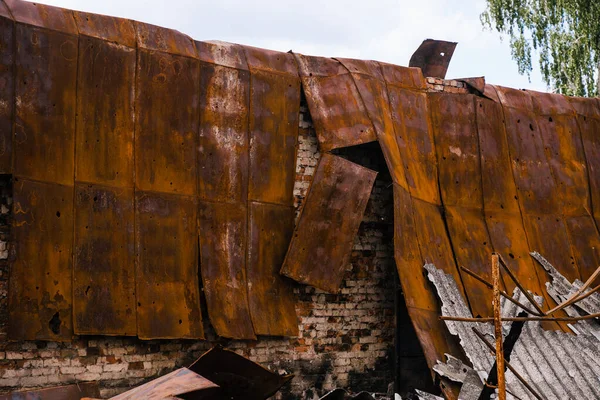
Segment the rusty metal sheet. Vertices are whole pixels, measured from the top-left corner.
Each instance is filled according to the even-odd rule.
[[[76,155],[76,180],[119,187],[133,187],[134,109],[134,89],[136,58],[136,49],[108,42],[104,40],[82,35],[79,40],[79,52],[77,94]]]
[[[219,392],[219,386],[198,374],[186,368],[179,368],[179,369],[155,379],[142,385],[111,398],[111,400],[131,400],[140,399],[153,400],[176,399],[183,398],[188,400],[193,399],[211,398]]]
[[[137,46],[136,37],[136,32],[134,24],[131,20],[91,13],[77,11],[73,11],[73,15],[80,35],[92,37],[97,39],[101,39],[112,43],[134,48]]]
[[[275,394],[278,390],[292,379],[294,375],[279,375],[246,358],[239,355],[232,351],[219,347],[215,347],[204,354],[188,368],[215,383],[221,387],[223,398],[234,400],[265,400]]]
[[[257,70],[252,70],[250,80],[250,97],[249,130],[250,135],[248,199],[252,200],[293,206],[293,189],[296,173],[296,147],[299,128],[300,80],[296,77]]]
[[[570,216],[565,217],[565,223],[574,258],[577,265],[583,281],[585,281],[593,274],[600,264],[600,240],[594,219],[589,215],[568,217]],[[600,284],[600,279],[597,283]]]
[[[527,92],[504,88],[497,88],[504,107],[505,124],[513,173],[520,203],[524,214],[546,214],[559,213],[561,208],[558,198],[555,194],[557,190],[556,185],[546,158],[544,146],[539,127],[536,121],[536,117],[532,110],[531,98]]]
[[[18,0],[4,0],[15,20],[16,21],[24,24],[47,29],[72,35],[77,35],[78,31],[73,16],[72,11],[67,9],[36,3]],[[73,50],[68,50],[69,54]],[[61,52],[65,49],[61,48]],[[52,50],[60,48],[57,47]]]
[[[75,188],[74,260],[73,273],[73,325],[75,334],[100,335],[136,335],[136,321],[134,223],[134,194],[131,188],[112,188],[86,184],[77,184]]]
[[[190,58],[142,49],[138,49],[138,60],[135,103],[136,118],[135,125],[135,164],[136,187],[141,190],[175,193],[189,195],[196,195],[197,177],[196,153],[198,129],[198,116],[199,62]]]
[[[564,220],[561,216],[555,215],[524,215],[523,220],[531,250],[541,253],[551,263],[556,266],[561,273],[570,280],[581,279],[577,264],[572,252]]]
[[[98,382],[80,382],[76,384],[39,389],[27,391],[18,391],[3,395],[0,395],[0,400],[79,400],[83,398],[100,398],[100,392]]]
[[[241,45],[226,42],[216,41],[195,41],[195,45],[198,59],[205,62],[231,68],[243,70],[249,70],[244,49]]]
[[[433,134],[430,124],[427,94],[411,90],[404,89],[393,85],[388,85],[390,104],[397,139],[402,159],[405,163],[405,175],[412,198],[417,198],[433,204],[441,204],[438,182],[437,162]]]
[[[248,71],[202,63],[200,69],[200,120],[198,160],[198,187],[200,199],[221,202],[245,202],[248,194],[248,149],[249,145],[248,130],[248,119],[250,84],[250,75]]]
[[[200,264],[203,286],[207,304],[208,312],[212,325],[219,336],[235,339],[256,339],[251,319],[248,301],[248,289],[246,271],[247,215],[246,205],[240,204],[230,204],[207,202],[200,202],[199,211]]]
[[[347,265],[356,234],[363,216],[377,173],[366,168],[331,154],[324,153],[319,161],[315,175],[281,271],[281,273],[301,283],[308,284],[328,292],[334,293],[338,291]]]
[[[15,99],[15,84],[14,80],[15,74],[14,66],[15,56],[15,43],[14,39],[15,31],[15,25],[9,12],[5,4],[0,1],[0,173],[12,173],[12,145]]]
[[[478,208],[472,208],[445,206],[445,215],[449,233],[453,247],[455,259],[458,265],[468,268],[484,278],[490,283],[492,279],[490,263],[491,256],[494,250],[488,232],[482,209]],[[492,294],[489,289],[468,274],[462,274],[462,279],[473,315],[488,316],[493,315],[492,302]]]
[[[294,59],[294,55],[290,53],[286,53],[249,46],[240,46],[244,49],[248,66],[252,70],[258,69],[263,71],[281,74],[299,79],[298,76],[298,65]]]
[[[186,57],[196,58],[197,55],[194,42],[190,37],[175,30],[136,21],[134,21],[136,31],[137,43],[140,49],[152,50]],[[177,98],[175,95],[173,99]]]
[[[73,185],[74,167],[76,86],[78,52],[77,37],[49,30],[21,24],[17,24],[16,29],[17,52],[16,57],[16,117],[13,147],[14,151],[14,174],[38,180],[69,185]]]
[[[465,83],[470,90],[475,92],[481,95],[485,93],[485,85],[486,87],[485,77],[481,76],[483,77],[478,77],[458,78],[454,80]]]
[[[390,110],[386,84],[383,78],[383,73],[378,63],[374,61],[366,61],[340,58],[338,59],[351,74],[355,84],[362,99],[368,115],[372,122],[385,159],[393,181],[403,187],[407,188],[406,178],[404,174],[404,164],[402,161],[395,133],[394,126]]]
[[[11,263],[11,271],[9,293],[9,315],[8,338],[12,340],[50,340],[67,341],[72,339],[72,260],[73,228],[73,187],[36,182],[20,178],[14,178],[14,221],[12,227],[14,238],[16,259]]]
[[[320,57],[314,57],[295,54],[299,67],[303,88],[322,152],[337,148],[351,146],[376,141],[377,137],[375,130],[356,86],[351,76],[341,63],[332,59]]]
[[[379,62],[382,69],[382,72],[384,79],[388,85],[392,85],[397,87],[406,88],[423,91],[427,89],[427,84],[421,69],[416,67],[405,67],[387,63]]]
[[[429,93],[429,101],[439,174],[439,185],[444,205],[450,205],[482,209],[482,199],[481,170],[479,151],[479,143],[477,129],[474,96],[463,94]]]
[[[484,209],[496,211],[502,210],[512,213],[520,213],[516,186],[513,177],[510,158],[506,136],[502,106],[498,103],[484,98],[475,98],[477,127],[479,142],[481,166],[481,175],[484,204]]]
[[[279,336],[298,336],[298,321],[295,309],[296,300],[293,291],[293,281],[283,276],[279,272],[283,263],[294,228],[294,207],[252,202],[249,205],[249,214],[247,271],[249,307],[254,330],[257,335]]]
[[[426,39],[421,44],[417,50],[413,54],[409,62],[409,67],[418,67],[422,69],[424,76],[440,78],[444,79],[450,62],[457,44],[456,42],[451,42],[438,40]]]
[[[137,256],[136,273],[137,321],[138,336],[143,339],[164,338],[203,338],[203,328],[200,307],[198,267],[197,216],[197,201],[193,198],[177,195],[135,191],[135,239]]]

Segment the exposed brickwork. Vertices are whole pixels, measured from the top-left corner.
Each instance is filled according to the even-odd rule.
[[[469,89],[465,83],[460,81],[454,80],[447,80],[438,78],[428,77],[426,79],[428,91],[433,92],[459,93],[469,93]]]

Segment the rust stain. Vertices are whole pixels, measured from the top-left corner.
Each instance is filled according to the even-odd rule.
[[[14,76],[15,60],[15,45],[14,41],[15,29],[15,25],[4,3],[0,2],[0,173],[12,173],[12,151],[13,133],[15,88]]]

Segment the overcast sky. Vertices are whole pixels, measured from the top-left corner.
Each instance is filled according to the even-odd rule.
[[[302,54],[379,60],[407,66],[410,57],[424,39],[429,38],[459,42],[446,77],[451,78],[486,76],[487,82],[513,87],[547,90],[536,68],[530,80],[518,74],[516,64],[511,57],[507,37],[503,42],[498,33],[483,30],[478,16],[485,8],[485,0],[237,0],[42,0],[41,3],[79,10],[128,18],[176,29],[198,40],[221,40],[283,51],[293,50]]]

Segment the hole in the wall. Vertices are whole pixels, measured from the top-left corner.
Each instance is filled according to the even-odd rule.
[[[60,327],[62,322],[60,318],[59,312],[56,312],[53,316],[51,320],[49,322],[49,327],[51,331],[55,334],[59,334],[60,332]]]

